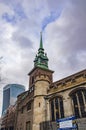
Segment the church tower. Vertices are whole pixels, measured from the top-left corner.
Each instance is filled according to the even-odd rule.
[[[44,51],[42,39],[42,34],[41,32],[40,39],[40,44],[37,55],[36,56],[34,62],[34,67],[29,74],[30,78],[29,83],[30,88],[34,87],[33,88],[34,90],[33,105],[33,123],[32,130],[40,130],[40,127],[41,123],[46,121],[49,120],[49,116],[48,115],[49,111],[47,111],[47,105],[45,97],[47,94],[47,90],[48,90],[50,85],[52,82],[52,75],[53,71],[49,70],[48,65],[48,59],[47,55]]]

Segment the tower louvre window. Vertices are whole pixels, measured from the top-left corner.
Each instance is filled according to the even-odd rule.
[[[31,122],[29,121],[27,122],[26,123],[26,130],[31,130]]]
[[[21,114],[23,114],[24,110],[23,106],[21,109]]]
[[[32,76],[32,85],[34,82],[34,76]]]
[[[31,110],[31,102],[28,102],[27,105],[27,111],[30,110]]]

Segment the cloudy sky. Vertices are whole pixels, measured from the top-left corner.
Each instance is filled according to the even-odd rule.
[[[2,102],[2,89],[5,84],[12,83],[17,83],[22,84],[26,86],[26,90],[28,87],[28,77],[27,75],[29,71],[33,68],[33,61],[39,47],[40,36],[40,32],[42,31],[43,37],[43,45],[48,56],[49,60],[49,68],[55,71],[54,76],[54,81],[55,81],[72,74],[82,70],[86,68],[86,0],[21,0],[8,0],[0,0],[0,76],[2,80],[0,82],[0,112],[1,114]]]

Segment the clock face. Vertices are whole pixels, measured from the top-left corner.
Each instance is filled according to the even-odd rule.
[[[47,62],[43,61],[40,63],[47,64],[45,63]]]
[[[38,60],[38,64],[42,64],[46,66],[47,65],[47,61],[43,59],[39,58]]]

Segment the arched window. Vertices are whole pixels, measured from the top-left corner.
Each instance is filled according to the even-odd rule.
[[[80,89],[76,90],[76,91],[71,93],[70,95],[72,99],[73,108],[74,112],[74,114],[77,118],[86,117],[86,89]]]
[[[64,116],[63,102],[63,101],[62,97],[57,97],[53,98],[50,102],[51,108],[51,117],[52,121],[55,121],[57,119],[65,117]]]

